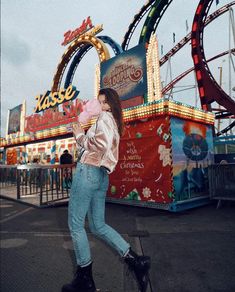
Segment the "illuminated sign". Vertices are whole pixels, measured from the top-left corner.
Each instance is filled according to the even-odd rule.
[[[54,92],[48,91],[43,95],[39,95],[34,98],[37,100],[37,104],[35,109],[34,110],[35,113],[57,106],[67,101],[70,101],[74,99],[78,96],[79,92],[80,91],[76,91],[76,88],[71,85],[66,89],[60,89],[59,92]]]
[[[77,118],[83,108],[83,105],[87,102],[76,99],[75,101],[71,102],[66,102],[62,104],[62,111],[58,111],[56,112],[51,109],[46,110],[41,114],[33,114],[25,118],[25,132],[35,132],[46,129],[51,129],[51,128],[77,121]]]
[[[84,33],[88,30],[92,28],[93,26],[89,15],[86,20],[83,20],[83,21],[80,27],[79,27],[73,31],[70,30],[65,33],[64,36],[64,40],[61,45],[65,46],[66,45],[72,41],[80,35]]]
[[[101,87],[111,87],[117,91],[122,101],[138,96],[143,96],[147,91],[147,86],[146,63],[146,51],[144,43],[137,46],[114,57],[106,61],[101,63]]]

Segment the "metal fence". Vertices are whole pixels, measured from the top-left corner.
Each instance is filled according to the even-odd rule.
[[[218,203],[217,207],[219,207],[221,203],[221,200],[235,200],[235,163],[231,164],[218,164],[210,165],[208,174],[209,176],[209,182],[210,198],[213,199],[217,199]]]
[[[32,204],[41,206],[51,204],[61,200],[68,199],[69,195],[70,188],[72,183],[73,172],[75,168],[75,164],[70,165],[20,165],[12,167],[4,165],[0,165],[0,179],[1,193],[4,192],[4,196],[8,196],[14,199],[25,201]],[[14,185],[16,189],[11,189]]]
[[[16,177],[16,173],[17,171],[16,166],[6,165],[0,165],[0,187],[2,188],[8,186],[16,186],[17,181]]]

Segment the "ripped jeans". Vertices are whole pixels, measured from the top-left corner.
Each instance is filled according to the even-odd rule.
[[[108,175],[105,169],[86,164],[78,163],[73,179],[70,196],[68,215],[68,222],[71,235],[73,242],[77,264],[83,267],[89,265],[91,262],[91,257],[89,244],[85,228],[85,218],[88,213],[89,227],[92,233],[96,235],[107,243],[117,251],[123,257],[128,251],[130,247],[129,243],[126,242],[118,232],[105,223],[105,200],[107,189],[108,189],[109,179]]]

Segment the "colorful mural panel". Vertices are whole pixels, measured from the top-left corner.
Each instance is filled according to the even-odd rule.
[[[170,133],[169,135],[169,117],[162,117],[157,119],[151,118],[125,124],[125,132],[120,144],[120,151],[119,162],[114,173],[110,177],[109,197],[120,199],[135,200],[152,202],[167,203],[172,202],[172,189],[171,166]]]
[[[183,200],[198,196],[203,194],[208,195],[208,165],[212,164],[214,159],[213,152],[213,143],[212,126],[186,120],[175,118],[171,118],[172,146],[173,174],[175,197],[175,201]]]

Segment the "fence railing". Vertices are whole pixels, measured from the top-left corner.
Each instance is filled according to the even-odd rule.
[[[16,166],[8,165],[0,165],[0,187],[2,188],[8,186],[12,186],[16,185],[17,181],[16,176],[17,169]]]
[[[219,200],[218,203],[218,207],[217,205],[218,208],[222,200],[235,200],[235,163],[231,164],[218,164],[210,165],[208,174],[209,176],[209,182],[210,198]]]
[[[0,165],[0,185],[5,194],[10,194],[11,197],[15,195],[15,199],[27,201],[37,205],[44,205],[61,200],[69,198],[69,193],[72,182],[73,172],[75,168],[75,164],[71,164],[69,165],[20,165],[12,167],[4,165]],[[16,186],[15,192],[9,189],[13,186]]]

